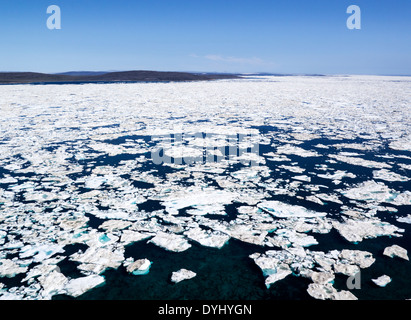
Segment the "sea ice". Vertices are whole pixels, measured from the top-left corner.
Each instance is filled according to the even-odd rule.
[[[267,289],[274,283],[278,281],[283,279],[292,273],[292,272],[288,264],[282,262],[275,257],[255,255],[250,256],[261,270],[266,277],[265,282]]]
[[[397,245],[392,245],[392,246],[385,248],[383,254],[392,258],[394,257],[398,257],[404,259],[408,261],[409,259],[407,252],[407,250]]]
[[[379,203],[384,202],[392,202],[395,198],[398,195],[383,183],[372,181],[365,181],[367,182],[362,183],[356,187],[341,192],[344,196],[350,199],[371,202],[375,202]]]
[[[403,182],[409,182],[409,132],[408,78],[354,76],[350,77],[271,77],[209,82],[87,85],[41,86],[0,86],[1,119],[0,178],[0,274],[6,276],[20,275],[24,278],[19,288],[0,283],[0,298],[49,299],[55,294],[65,293],[77,296],[105,280],[99,275],[108,268],[117,268],[124,263],[124,247],[136,241],[148,240],[168,250],[179,252],[188,249],[191,241],[220,248],[231,237],[254,245],[281,248],[260,256],[280,262],[264,280],[268,286],[290,274],[313,280],[308,291],[313,297],[329,299],[356,298],[347,291],[338,292],[330,285],[336,273],[351,275],[370,264],[373,257],[351,251],[312,252],[305,248],[318,242],[310,233],[328,233],[333,227],[350,242],[381,236],[401,236],[401,230],[378,216],[404,211],[399,206],[411,205],[411,194]],[[332,201],[341,206],[339,221],[328,219],[324,213],[272,200],[280,196],[322,204]],[[69,259],[78,263],[78,270],[90,277],[67,279],[57,268],[57,263],[67,258],[66,247],[72,244],[87,245],[87,249],[71,255]],[[190,160],[195,156],[207,161],[184,165],[180,158],[174,163],[153,164],[148,154],[154,152],[162,146],[166,155]],[[239,204],[238,213],[218,219],[233,204]],[[263,156],[246,150],[259,144],[265,146]],[[400,250],[387,250],[386,254],[409,256]],[[400,154],[390,154],[384,149],[388,143],[391,149],[401,150]],[[329,179],[327,186],[317,184],[318,178]],[[227,159],[225,146],[236,152]],[[409,216],[396,219],[400,223],[411,221]],[[358,185],[351,185],[354,177],[360,181]],[[336,196],[335,191],[345,194],[345,198]],[[361,167],[372,168],[358,174]],[[373,181],[363,181],[371,173]],[[350,170],[346,164],[360,167]],[[259,166],[246,166],[247,161]],[[239,142],[239,134],[247,137]],[[365,151],[356,154],[351,149]],[[179,134],[185,138],[175,140]]]
[[[381,287],[385,287],[386,285],[392,281],[392,280],[389,276],[385,275],[383,275],[376,279],[372,279],[373,282],[377,285]]]
[[[124,265],[129,273],[131,273],[134,275],[144,275],[148,273],[151,266],[152,262],[147,259],[140,259],[135,261],[129,260],[125,260],[128,261],[124,263]]]
[[[44,243],[46,244],[28,245],[25,246],[20,249],[20,258],[34,257],[34,262],[39,262],[48,258],[57,253],[63,253],[64,249],[59,245],[50,243],[50,244]]]
[[[192,207],[198,210],[207,209],[206,213],[211,213],[213,206],[216,206],[214,210],[217,211],[221,210],[221,205],[230,203],[234,200],[235,196],[233,193],[221,190],[212,190],[214,189],[204,190],[189,189],[175,194],[170,194],[167,199],[163,200],[163,204],[166,208],[167,212],[173,215],[178,215],[178,210],[183,208]]]
[[[121,234],[120,242],[124,244],[125,246],[135,242],[141,241],[149,238],[155,235],[155,233],[145,233],[136,231],[128,230],[124,230]]]
[[[105,283],[105,279],[103,276],[95,275],[89,275],[91,276],[82,277],[70,280],[64,287],[64,292],[69,295],[76,298],[80,296],[91,289],[92,289]]]
[[[396,236],[398,237],[403,236],[397,232],[402,232],[405,230],[400,229],[393,225],[387,222],[382,222],[378,219],[369,219],[359,220],[349,219],[345,219],[345,222],[342,223],[337,221],[332,222],[333,226],[339,233],[342,236],[349,241],[355,243],[360,242],[364,239],[375,238],[381,236]]]
[[[221,232],[215,231],[206,231],[200,228],[192,228],[187,231],[184,232],[184,235],[188,238],[199,243],[204,246],[212,247],[217,248],[221,248],[227,243],[230,238],[228,235]]]
[[[371,168],[391,168],[392,166],[388,164],[383,162],[379,162],[370,160],[366,160],[362,158],[352,157],[347,156],[343,155],[338,155],[331,154],[329,157],[337,160],[343,162],[354,165],[366,167]]]
[[[108,268],[116,269],[120,266],[124,259],[124,249],[118,249],[107,247],[89,247],[84,253],[80,252],[71,255],[69,260],[75,261],[81,263],[78,267],[82,271],[87,274],[100,274]]]
[[[338,291],[329,283],[325,284],[321,284],[313,283],[309,285],[307,291],[313,298],[321,300],[359,300],[350,292],[345,290],[339,291]]]
[[[263,201],[258,204],[259,208],[271,214],[276,217],[281,218],[299,218],[304,217],[308,218],[313,217],[322,217],[326,216],[326,213],[309,210],[301,206],[295,205],[291,205],[277,201]]]
[[[169,251],[177,252],[181,252],[186,250],[190,248],[192,246],[188,242],[183,236],[172,233],[160,232],[158,232],[152,239],[148,241],[148,243],[152,243]]]
[[[352,173],[344,171],[338,170],[332,174],[331,173],[323,174],[318,174],[317,176],[321,178],[333,180],[341,180],[344,178],[356,178],[356,175]]]
[[[411,224],[411,214],[408,215],[404,217],[401,217],[397,218],[397,221],[401,223],[404,223]]]
[[[305,150],[305,149],[287,144],[288,145],[281,146],[277,148],[277,153],[282,154],[291,154],[306,158],[307,157],[317,157],[321,156],[315,151],[313,151]]]
[[[49,299],[54,295],[62,293],[65,293],[65,287],[68,282],[68,280],[62,273],[57,271],[58,270],[55,270],[47,274],[39,276],[38,279],[39,282],[43,288],[43,289],[40,294],[43,298],[48,299]]]
[[[367,268],[371,266],[375,261],[375,259],[370,252],[357,250],[351,250],[346,249],[342,250],[339,256],[342,260],[346,260],[348,263],[352,264],[357,265],[361,268]]]
[[[409,190],[406,191],[401,193],[397,195],[393,201],[391,203],[394,205],[400,206],[403,205],[411,205],[411,191],[407,191]]]
[[[13,277],[17,274],[24,273],[28,270],[27,266],[21,266],[17,261],[6,259],[1,259],[0,262],[0,277],[6,277],[11,278]]]
[[[193,278],[197,275],[195,272],[185,269],[179,269],[181,270],[172,273],[171,277],[171,281],[175,283],[178,283],[184,280],[192,279]]]
[[[330,283],[332,284],[335,278],[335,275],[331,272],[324,271],[320,272],[315,272],[315,271],[310,274],[310,276],[311,278],[314,283],[325,285],[325,284]]]
[[[410,178],[403,176],[385,169],[380,169],[382,170],[374,171],[373,172],[373,177],[374,179],[388,181],[393,182],[400,181],[398,182],[403,182],[411,180]]]

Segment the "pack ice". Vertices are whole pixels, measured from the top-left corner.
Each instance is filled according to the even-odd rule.
[[[379,259],[391,263],[379,253],[344,249],[320,251],[323,235],[330,233],[349,246],[364,241],[381,241],[386,256],[408,258],[407,248],[391,247],[390,237],[401,237],[411,231],[409,221],[411,166],[410,142],[411,106],[409,94],[410,77],[348,76],[320,77],[253,77],[205,82],[163,83],[127,83],[70,85],[24,85],[0,86],[0,285],[0,299],[51,299],[60,293],[82,299],[83,294],[99,286],[109,286],[104,277],[106,270],[124,268],[127,277],[152,277],[151,264],[161,265],[162,261],[150,261],[143,256],[128,256],[126,248],[138,244],[147,248],[158,247],[172,255],[205,246],[211,252],[220,252],[236,240],[262,249],[250,257],[262,271],[267,291],[286,278],[299,275],[311,281],[306,290],[314,299],[355,299],[355,292],[334,289],[333,282],[336,274],[351,276]],[[194,276],[191,270],[181,269],[172,277],[177,281]],[[72,277],[60,267],[68,263],[75,266],[81,277]],[[387,284],[388,278],[376,278],[376,284]]]

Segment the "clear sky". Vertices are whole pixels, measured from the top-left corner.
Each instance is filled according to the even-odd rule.
[[[221,72],[269,72],[292,73],[357,74],[411,74],[411,0],[405,0],[116,0],[0,0],[0,71],[29,71],[44,72],[130,70],[155,70]],[[345,24],[350,15],[346,13],[347,7],[353,4],[361,7],[361,30],[349,30]],[[46,23],[49,16],[46,11],[49,5],[58,5],[61,9],[61,30],[48,30]]]

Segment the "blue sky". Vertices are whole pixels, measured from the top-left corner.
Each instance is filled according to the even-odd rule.
[[[411,1],[405,0],[183,0],[1,0],[0,5],[0,71],[62,72],[76,70],[155,70],[221,72],[269,72],[292,73],[359,74],[411,74]],[[346,26],[348,5],[357,4],[361,9],[362,30],[349,30]],[[61,9],[61,30],[49,30],[46,25],[48,16],[46,10],[49,5],[58,5]]]

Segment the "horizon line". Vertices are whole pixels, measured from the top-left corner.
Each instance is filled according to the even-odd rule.
[[[302,72],[297,73],[277,72],[266,71],[252,72],[238,72],[216,71],[190,71],[162,70],[140,69],[128,69],[126,70],[74,70],[55,72],[28,71],[0,71],[0,73],[35,73],[51,75],[55,75],[71,73],[105,73],[124,72],[139,71],[162,72],[176,72],[196,74],[215,74],[238,75],[251,75],[284,76],[361,76],[359,75],[368,76],[398,76],[411,77],[411,74],[398,74],[362,73],[332,73]]]

